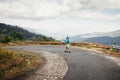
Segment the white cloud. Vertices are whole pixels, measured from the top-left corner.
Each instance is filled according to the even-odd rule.
[[[108,31],[113,30],[120,29],[120,22],[119,24],[120,18],[120,0],[0,0],[0,22],[6,22],[10,24],[14,24],[22,27],[26,29],[31,29],[32,28],[34,32],[40,33],[51,36],[53,36],[60,39],[67,35],[68,34],[72,36],[77,34],[93,32],[100,31],[100,32],[105,30]]]
[[[120,1],[118,0],[89,0],[88,7],[100,9],[120,9]]]
[[[49,18],[53,17],[51,18],[57,17],[72,12],[75,14],[71,15],[76,17],[76,15],[80,17],[86,17],[91,18],[95,16],[96,16],[96,19],[98,16],[98,20],[100,17],[105,17],[109,19],[109,17],[112,19],[110,16],[106,16],[105,14],[102,14],[98,12],[97,13],[94,11],[90,9],[94,9],[98,10],[111,9],[120,9],[120,1],[118,0],[28,0],[30,1],[26,0],[5,0],[3,1],[4,0],[0,1],[0,12],[1,16],[6,17],[15,17],[32,18],[30,19],[35,18]],[[78,14],[73,11],[77,11],[80,13]],[[111,16],[115,17],[114,20],[116,17],[116,15],[113,15]],[[86,11],[86,9],[88,10],[90,11]],[[118,15],[117,18],[118,20]]]
[[[77,11],[73,11],[73,12],[62,15],[62,17],[72,17],[81,18],[92,19],[96,19],[99,20],[97,19],[106,20],[120,20],[120,14],[111,14],[99,12],[91,10],[86,9],[86,10]]]

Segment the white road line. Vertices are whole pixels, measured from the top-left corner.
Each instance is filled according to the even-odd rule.
[[[120,59],[114,57],[108,56],[103,56],[107,59],[109,59],[117,63],[117,65],[119,65],[120,67]]]
[[[116,64],[120,66],[120,59],[118,59],[118,58],[106,55],[101,55],[99,56],[105,57],[105,58],[115,62],[116,63],[118,63]],[[96,53],[95,53],[91,53],[89,54],[96,55]]]
[[[97,53],[91,53],[89,54],[95,55]]]

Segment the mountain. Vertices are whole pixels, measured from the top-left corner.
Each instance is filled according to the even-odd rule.
[[[82,35],[77,35],[69,38],[72,40],[70,41],[75,42],[79,42],[85,40],[86,38],[80,36]]]
[[[18,39],[16,40],[20,39],[18,40],[24,40],[24,41],[28,40],[33,41],[54,41],[54,39],[50,37],[45,36],[40,34],[36,34],[28,31],[17,26],[8,25],[3,23],[0,23],[0,39],[4,38],[4,36],[7,36],[12,37],[13,40]]]
[[[104,36],[102,37],[93,37],[85,39],[83,42],[89,42],[103,44],[108,45],[112,45],[115,41],[117,45],[120,45],[120,36],[116,37],[112,37]]]
[[[71,41],[74,42],[81,42],[79,41],[84,42],[91,42],[96,43],[109,45],[113,44],[114,41],[118,41],[117,42],[120,46],[120,30],[116,30],[118,31],[106,32],[97,32],[85,34],[78,35],[71,37]]]
[[[86,38],[93,37],[100,37],[104,36],[115,37],[120,36],[120,30],[116,30],[118,31],[106,32],[97,32],[85,34],[81,35],[83,37],[88,37]]]

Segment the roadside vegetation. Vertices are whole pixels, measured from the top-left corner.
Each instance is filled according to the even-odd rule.
[[[72,46],[83,48],[85,48],[91,50],[99,51],[103,53],[103,54],[107,54],[115,57],[120,57],[120,50],[115,48],[112,48],[112,46],[103,45],[99,44],[91,43],[72,43]]]
[[[38,56],[37,55],[29,54],[25,52],[18,52],[11,50],[7,50],[0,47],[0,80],[3,80],[9,78],[15,77],[17,75],[22,73],[36,68],[41,64],[42,64],[42,62]]]

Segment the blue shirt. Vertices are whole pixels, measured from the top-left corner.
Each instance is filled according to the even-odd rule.
[[[70,44],[70,39],[68,37],[68,40],[67,38],[65,42],[68,44]]]

